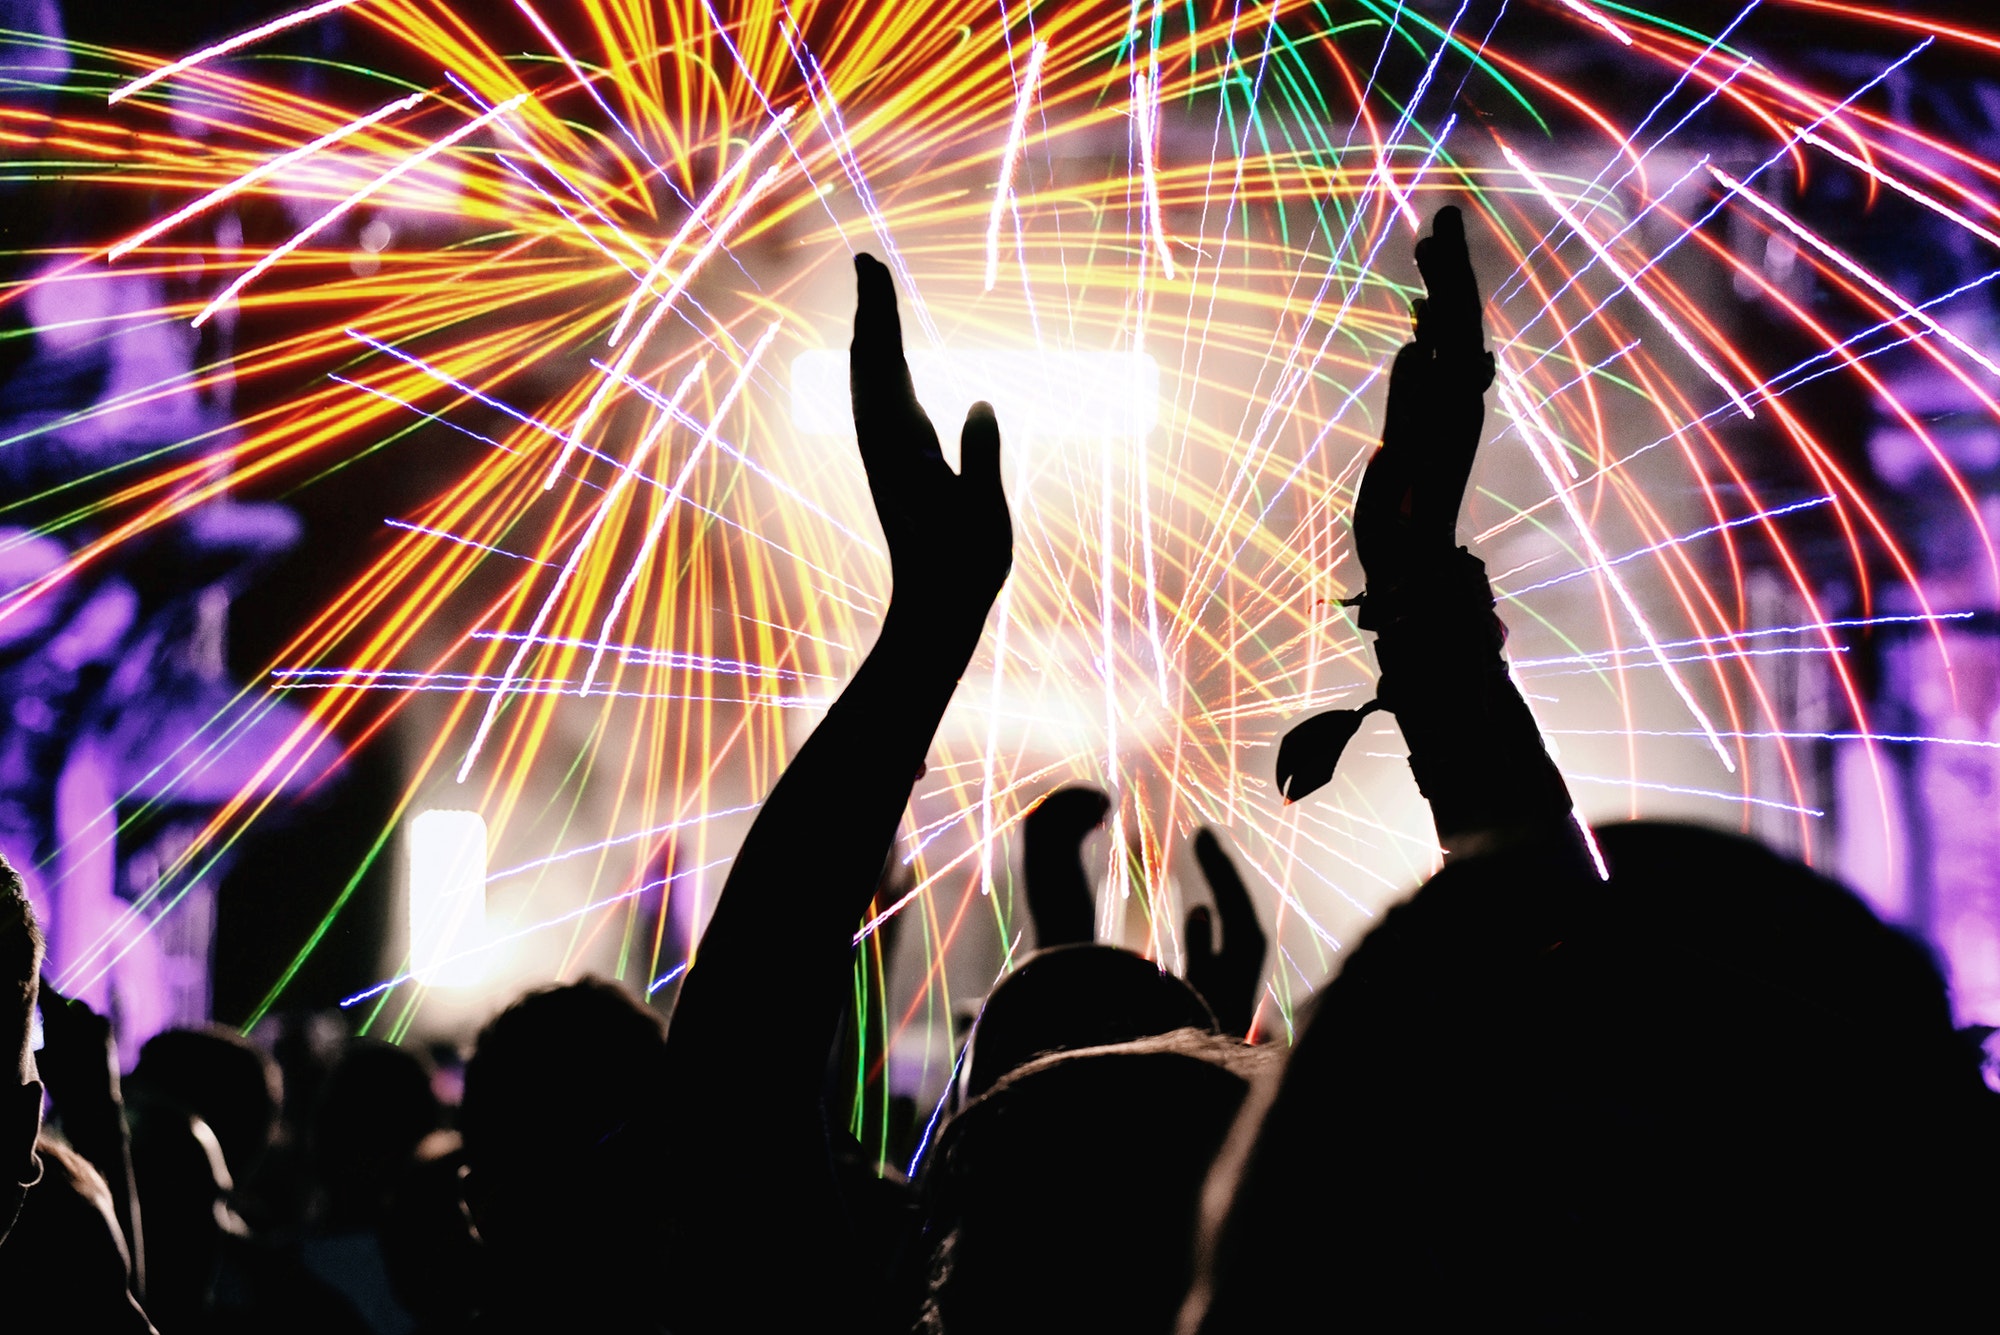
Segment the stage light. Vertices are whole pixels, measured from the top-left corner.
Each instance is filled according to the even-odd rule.
[[[479,949],[486,944],[487,826],[478,812],[456,810],[426,810],[408,825],[409,873],[410,973],[427,986],[460,987],[473,985],[483,980],[490,953]]]

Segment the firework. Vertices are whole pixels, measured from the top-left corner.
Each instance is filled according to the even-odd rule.
[[[228,434],[149,451],[14,509],[57,515],[12,541],[60,538],[68,553],[0,599],[1,628],[147,533],[224,495],[271,494],[407,434],[459,441],[425,506],[392,515],[331,604],[299,610],[295,637],[246,699],[304,701],[307,714],[100,939],[68,954],[66,987],[96,978],[257,820],[328,734],[359,748],[399,737],[410,771],[398,818],[436,805],[478,813],[512,906],[493,939],[548,945],[522,969],[550,976],[604,954],[637,981],[671,979],[669,914],[697,923],[743,818],[872,639],[889,581],[857,458],[795,395],[785,368],[847,342],[853,250],[878,252],[904,287],[914,348],[982,397],[1006,358],[1150,359],[1158,388],[1125,431],[1003,428],[1018,535],[1013,580],[914,797],[901,848],[912,878],[862,930],[910,915],[923,959],[906,1025],[943,1023],[953,981],[981,989],[1021,939],[1009,852],[1022,811],[1063,779],[1093,781],[1115,795],[1102,930],[1176,966],[1184,839],[1198,822],[1226,826],[1281,923],[1264,1024],[1279,1024],[1377,907],[1437,863],[1427,818],[1379,720],[1326,798],[1285,808],[1269,781],[1273,741],[1297,715],[1367,691],[1372,659],[1338,601],[1359,583],[1345,522],[1376,424],[1381,369],[1409,332],[1412,227],[1443,201],[1468,209],[1502,376],[1463,529],[1499,577],[1518,673],[1591,812],[1780,813],[1809,851],[1818,839],[1798,748],[1845,737],[1868,754],[1903,735],[1870,722],[1840,629],[1906,618],[1945,641],[1904,535],[1789,397],[1821,373],[1868,379],[1870,355],[1903,340],[1963,377],[1993,368],[1951,324],[1956,293],[1902,290],[1767,198],[1789,177],[1838,172],[1907,197],[1984,245],[1998,245],[2000,168],[1898,123],[1880,108],[1878,79],[1929,58],[1912,21],[1864,7],[1769,1],[1883,45],[1873,78],[1775,67],[1737,29],[1580,0],[1447,12],[1365,1],[1228,6],[584,0],[474,19],[443,0],[336,0],[182,58],[77,47],[53,102],[0,111],[14,162],[150,202],[147,224],[36,257],[9,298],[37,312],[94,282],[151,280],[160,297],[126,321],[228,326],[210,361],[100,404],[96,414],[169,404],[230,377],[255,402]],[[1794,727],[1760,665],[1775,629],[1745,594],[1746,565],[1776,572],[1786,634],[1848,717],[1830,728]],[[370,57],[309,94],[248,57],[270,39],[337,23]],[[1780,234],[1847,303],[1836,318],[1804,310],[1710,221]],[[1808,339],[1812,359],[1774,364],[1715,300],[1734,285]],[[1550,34],[1629,73],[1615,98],[1563,83],[1535,58]],[[350,1000],[396,1035],[432,994],[426,964]],[[1836,535],[1863,610],[1826,607],[1803,533]],[[1997,571],[1976,496],[1918,416],[1903,414],[1939,477],[1958,494]],[[890,1027],[880,950],[863,954],[867,1004]],[[1709,176],[1696,133],[1755,144]],[[1993,40],[1944,28],[1935,41],[1990,60]]]

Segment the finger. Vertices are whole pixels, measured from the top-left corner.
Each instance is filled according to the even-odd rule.
[[[983,400],[972,404],[962,429],[960,474],[982,494],[989,497],[1002,496],[1000,460],[1001,444],[999,428],[992,406]]]
[[[1239,873],[1214,832],[1204,827],[1194,838],[1194,851],[1198,863],[1219,907],[1224,907],[1226,902],[1248,903],[1248,893]]]
[[[1431,236],[1418,242],[1415,255],[1429,295],[1418,318],[1419,339],[1436,350],[1477,350],[1481,342],[1480,298],[1469,255],[1462,214],[1455,206],[1444,206],[1435,217]]]
[[[865,458],[907,443],[914,428],[918,444],[929,426],[915,395],[905,353],[894,284],[888,268],[864,252],[856,255],[857,303],[850,357],[850,382],[854,419]],[[934,432],[930,444],[935,449]]]
[[[1191,968],[1198,968],[1200,963],[1205,963],[1214,957],[1213,926],[1210,910],[1205,906],[1196,906],[1188,913],[1185,923],[1186,952]]]
[[[1255,945],[1260,948],[1265,937],[1252,900],[1238,868],[1217,835],[1205,826],[1196,836],[1194,850],[1221,917],[1225,935],[1224,945],[1231,955],[1244,955]]]
[[[1070,785],[1056,790],[1044,798],[1026,817],[1026,828],[1030,831],[1062,829],[1072,831],[1077,838],[1102,824],[1111,807],[1110,798],[1103,792],[1087,785]]]

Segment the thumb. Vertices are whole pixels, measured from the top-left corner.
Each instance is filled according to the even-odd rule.
[[[1002,496],[1000,461],[1001,442],[999,429],[992,405],[983,400],[973,404],[968,413],[961,435],[960,475],[982,492],[995,497]]]

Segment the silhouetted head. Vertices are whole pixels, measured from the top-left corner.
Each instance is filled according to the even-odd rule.
[[[974,1025],[961,1079],[960,1099],[967,1102],[984,1094],[1005,1075],[1042,1055],[1114,1044],[1188,1028],[1211,1032],[1218,1029],[1213,1013],[1192,987],[1135,953],[1107,945],[1069,945],[1035,952],[991,992]]]
[[[0,1239],[4,1239],[22,1203],[23,1194],[39,1177],[42,1169],[35,1147],[40,1128],[42,1096],[30,1043],[43,949],[41,933],[17,872],[0,857]]]
[[[1165,1036],[1045,1057],[1010,1073],[950,1122],[924,1175],[935,1246],[929,1325],[949,1335],[1009,1332],[1169,1332],[1192,1270],[1197,1209],[1204,1178],[1245,1097],[1251,1072],[1272,1055],[1202,1030],[1186,1029]]]
[[[10,1331],[85,1331],[106,1335],[145,1335],[153,1329],[133,1299],[129,1283],[129,1256],[107,1184],[92,1166],[68,1146],[45,1136],[38,1147],[46,1172],[28,1195],[20,1216],[0,1253],[0,1298]]]
[[[1978,1143],[1993,1132],[1992,1100],[1980,1083],[1976,1051],[1955,1036],[1942,980],[1928,956],[1838,885],[1745,839],[1693,828],[1634,824],[1600,834],[1612,881],[1563,874],[1560,851],[1524,847],[1451,865],[1378,924],[1320,995],[1273,1100],[1220,1195],[1234,1194],[1208,1269],[1204,1332],[1393,1325],[1687,1326],[1725,1310],[1763,1324],[1889,1318],[1962,1299],[1994,1230],[1971,1206],[1994,1182]]]
[[[519,1262],[527,1261],[543,1275],[560,1276],[565,1264],[583,1266],[586,1274],[620,1263],[641,1220],[656,1208],[632,1163],[662,1105],[665,1044],[661,1019],[612,982],[590,979],[528,993],[484,1028],[467,1068],[461,1116],[468,1196],[481,1236],[493,1251],[494,1274],[501,1283],[528,1283]],[[582,1274],[565,1281],[587,1288]]]
[[[277,1065],[237,1033],[217,1026],[204,1029],[170,1029],[154,1036],[143,1045],[130,1081],[144,1085],[156,1096],[175,1102],[207,1123],[220,1144],[232,1176],[238,1183],[248,1180],[269,1145],[276,1127],[282,1095]]]
[[[329,1223],[336,1227],[370,1227],[379,1222],[393,1187],[408,1168],[420,1142],[443,1124],[443,1109],[432,1087],[432,1068],[421,1054],[378,1041],[362,1039],[353,1042],[325,1082],[313,1120],[312,1147],[316,1173],[327,1195]]]

